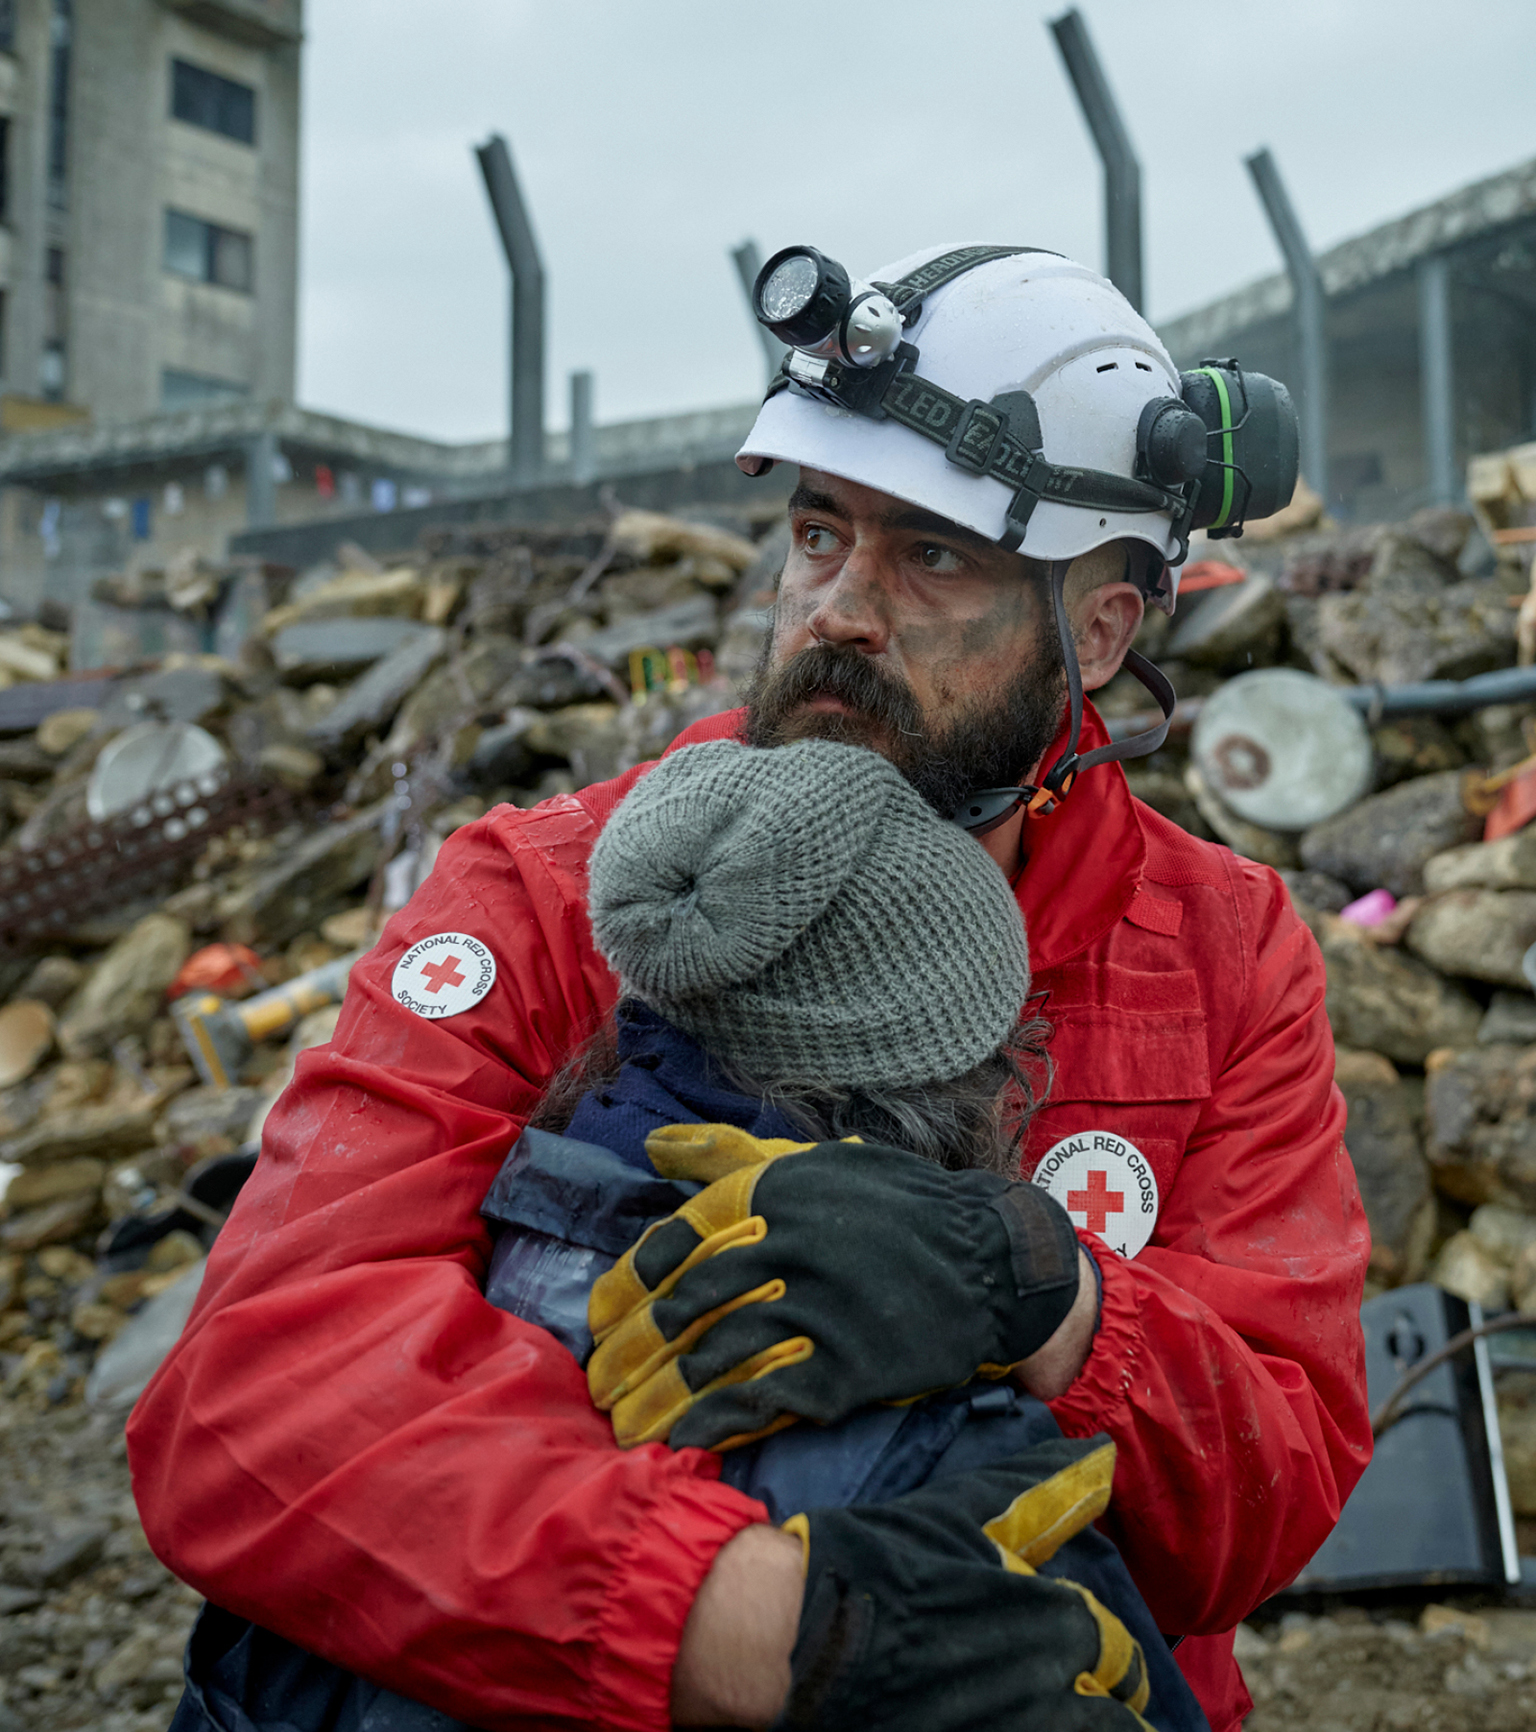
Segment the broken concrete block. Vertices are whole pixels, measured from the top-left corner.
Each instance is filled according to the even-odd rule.
[[[610,668],[627,670],[631,650],[647,647],[665,648],[675,646],[691,648],[714,643],[718,632],[717,604],[707,594],[700,594],[666,608],[634,617],[598,631],[580,641],[580,647],[585,654]]]
[[[1453,848],[1431,857],[1423,867],[1424,890],[1431,893],[1471,888],[1536,890],[1536,825],[1491,842],[1476,842]]]
[[[1176,620],[1165,653],[1193,664],[1238,672],[1268,663],[1278,651],[1286,616],[1284,600],[1269,576],[1257,572],[1240,583],[1217,589],[1199,599],[1199,604],[1182,621]]]
[[[1431,590],[1426,576],[1423,590],[1404,582],[1384,592],[1376,587],[1323,596],[1317,606],[1318,641],[1325,652],[1362,682],[1396,684],[1435,679],[1459,679],[1513,664],[1515,657],[1515,617],[1502,584],[1490,581],[1466,581]]]
[[[247,884],[224,897],[217,906],[222,936],[227,942],[281,944],[316,926],[323,917],[339,910],[347,894],[371,876],[381,858],[380,806],[374,806],[345,821],[324,824]]]
[[[438,626],[423,626],[362,675],[308,731],[309,741],[322,750],[332,749],[370,733],[381,733],[391,722],[397,710],[430,674],[447,650],[447,633]]]
[[[752,542],[723,529],[658,513],[635,509],[623,512],[613,523],[609,536],[618,550],[639,561],[654,562],[677,560],[690,555],[719,559],[739,572],[749,569],[757,554]]]
[[[1481,1046],[1496,1045],[1521,1045],[1536,1044],[1536,999],[1528,992],[1495,990],[1478,1029],[1477,1044]]]
[[[1462,800],[1460,773],[1452,771],[1421,777],[1368,797],[1342,813],[1311,827],[1299,840],[1302,865],[1342,880],[1360,893],[1380,887],[1400,898],[1422,892],[1424,864],[1433,856],[1479,835],[1482,821],[1468,812]]]
[[[1472,1045],[1483,1013],[1477,1003],[1462,989],[1445,980],[1420,961],[1395,949],[1372,944],[1357,927],[1327,915],[1321,917],[1319,939],[1327,969],[1327,1014],[1339,1044],[1384,1054],[1398,1064],[1421,1064],[1436,1049]]]
[[[1417,1098],[1423,1087],[1401,1079],[1391,1062],[1376,1052],[1346,1052],[1339,1055],[1334,1076],[1349,1107],[1345,1143],[1359,1181],[1372,1236],[1372,1267],[1377,1276],[1394,1283],[1419,1279],[1434,1227],[1430,1174],[1417,1125]]]
[[[1536,891],[1504,890],[1453,890],[1426,900],[1409,925],[1406,940],[1409,949],[1442,973],[1518,988],[1527,984],[1520,965],[1523,954],[1536,940]]]
[[[361,618],[297,624],[278,632],[272,641],[272,655],[282,676],[292,683],[305,683],[329,676],[345,678],[385,658],[423,631],[436,629],[398,618]]]
[[[348,570],[267,614],[261,625],[264,636],[273,637],[297,624],[367,617],[413,619],[420,614],[426,595],[426,585],[421,575],[413,566],[380,572]]]
[[[159,1012],[165,991],[191,952],[191,931],[185,922],[170,915],[154,913],[143,918],[109,950],[67,1010],[59,1025],[59,1043],[68,1056],[78,1057],[107,1052],[118,1038],[143,1031]]]
[[[1435,1053],[1426,1067],[1426,1150],[1436,1187],[1459,1202],[1475,1205],[1496,1202],[1527,1210],[1536,1206],[1536,1049],[1489,1047]]]

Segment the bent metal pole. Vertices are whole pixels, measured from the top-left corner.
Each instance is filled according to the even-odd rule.
[[[1245,160],[1286,264],[1293,289],[1299,354],[1299,409],[1302,475],[1324,501],[1328,501],[1328,363],[1325,321],[1326,301],[1321,275],[1271,153],[1266,147]]]
[[[1103,163],[1105,180],[1106,274],[1138,313],[1143,311],[1143,259],[1141,209],[1141,167],[1081,13],[1074,8],[1051,22],[1050,27]]]
[[[512,277],[511,305],[510,466],[514,481],[527,486],[537,481],[544,467],[544,306],[545,278],[540,254],[504,136],[497,133],[475,149]]]

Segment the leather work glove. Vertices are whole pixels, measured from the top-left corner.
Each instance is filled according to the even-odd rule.
[[[979,1171],[951,1173],[904,1151],[853,1140],[809,1145],[761,1141],[731,1126],[672,1126],[649,1137],[646,1151],[663,1176],[713,1181],[673,1215],[654,1225],[592,1288],[588,1321],[596,1346],[588,1362],[589,1389],[599,1410],[609,1411],[621,1446],[666,1439],[672,1446],[735,1447],[803,1418],[830,1424],[873,1402],[902,1403],[983,1375],[999,1377],[1046,1342],[1066,1316],[1078,1292],[1078,1241],[1066,1213],[1042,1189]]]
[[[1001,1463],[927,1486],[886,1504],[814,1511],[783,1524],[806,1548],[806,1592],[792,1663],[792,1689],[775,1731],[844,1732],[853,1727],[879,1727],[884,1732],[1149,1732],[1141,1715],[1150,1695],[1143,1652],[1123,1623],[1084,1587],[1035,1572],[1068,1539],[1101,1514],[1109,1501],[1115,1446],[1102,1436],[1088,1440],[1053,1439]]]

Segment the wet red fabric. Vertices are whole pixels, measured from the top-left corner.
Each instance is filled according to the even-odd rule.
[[[208,1597],[332,1659],[482,1727],[666,1727],[671,1666],[690,1603],[720,1544],[764,1510],[720,1482],[712,1455],[653,1446],[619,1452],[573,1358],[550,1337],[487,1304],[479,1290],[491,1244],[477,1206],[542,1087],[613,1005],[616,984],[593,948],[583,894],[592,841],[639,771],[529,812],[500,807],[449,840],[431,877],[355,971],[334,1042],[307,1055],[267,1125],[263,1156],[218,1241],[189,1327],[132,1415],[128,1444],[142,1519],[157,1554]],[[1091,772],[1057,813],[1028,827],[1029,856],[1017,884],[1053,1037],[1054,1085],[1027,1143],[1027,1166],[1064,1135],[1106,1129],[1135,1144],[1156,1172],[1162,1206],[1150,1244],[1128,1261],[1091,1239],[1104,1276],[1103,1319],[1084,1372],[1054,1411],[1069,1434],[1108,1430],[1120,1447],[1110,1531],[1164,1629],[1186,1635],[1179,1658],[1219,1732],[1247,1711],[1229,1632],[1253,1606],[1296,1573],[1329,1530],[1369,1454],[1358,1307],[1368,1244],[1333,1075],[1320,956],[1274,875],[1193,839],[1131,800],[1118,766]],[[418,940],[443,931],[474,936],[496,957],[495,984],[469,1009],[437,1021],[418,1017],[390,995],[394,964]],[[678,744],[729,733],[728,715],[696,726]]]

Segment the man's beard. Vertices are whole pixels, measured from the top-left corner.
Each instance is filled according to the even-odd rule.
[[[747,691],[746,743],[768,748],[811,736],[877,750],[887,757],[940,815],[951,819],[965,798],[976,789],[1015,785],[1038,761],[1058,732],[1066,689],[1060,645],[1049,632],[1040,648],[1000,691],[975,700],[941,729],[927,725],[909,685],[859,650],[818,643],[775,668],[769,638]],[[834,697],[847,707],[845,712],[812,711],[804,707],[817,697]]]

